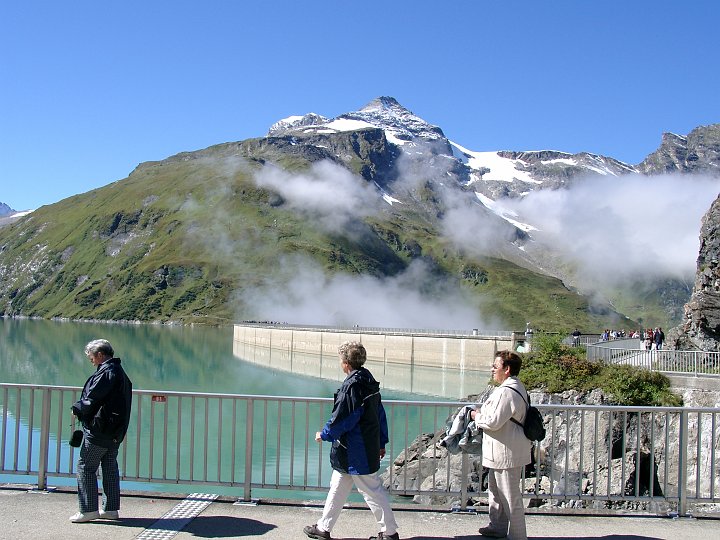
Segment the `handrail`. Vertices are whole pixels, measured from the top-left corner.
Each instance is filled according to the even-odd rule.
[[[610,364],[625,364],[670,374],[716,377],[720,375],[720,352],[710,351],[686,351],[666,349],[657,350],[653,349],[649,350],[636,348],[612,346],[614,342],[601,342],[603,343],[588,344],[586,348],[588,361],[600,361]]]
[[[234,492],[239,488],[247,501],[257,489],[273,490],[281,495],[292,490],[326,492],[331,471],[327,463],[328,446],[314,443],[314,434],[330,414],[331,399],[146,390],[134,390],[131,427],[118,455],[123,481],[138,490],[162,491],[163,486],[213,485]],[[720,502],[720,480],[715,469],[720,459],[720,408],[703,408],[538,404],[546,423],[547,437],[540,445],[536,464],[524,472],[524,495],[556,507],[575,500],[578,505],[633,503],[665,504],[684,515],[691,504]],[[464,508],[470,495],[484,494],[484,487],[470,473],[480,470],[480,456],[467,454],[452,455],[439,445],[448,418],[463,402],[386,400],[385,404],[391,435],[383,475],[392,493],[430,504],[435,500],[456,501]],[[69,407],[79,397],[80,387],[1,383],[0,388],[0,475],[36,475],[39,489],[46,489],[49,479],[75,477],[76,450],[66,445],[67,438],[76,426]],[[534,395],[533,402],[538,403],[541,395]]]
[[[406,335],[433,336],[497,337],[510,338],[513,334],[520,335],[525,332],[502,330],[488,330],[472,329],[468,330],[448,329],[417,329],[411,328],[389,327],[345,326],[315,325],[306,324],[302,325],[278,322],[243,321],[235,323],[244,326],[262,328],[274,328],[292,330],[306,330],[342,333],[373,333]]]

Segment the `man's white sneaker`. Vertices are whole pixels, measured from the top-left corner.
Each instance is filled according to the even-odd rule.
[[[119,513],[117,510],[113,510],[107,511],[101,510],[100,509],[99,514],[100,519],[116,520],[119,519]]]
[[[92,512],[84,512],[86,513],[79,512],[73,515],[69,518],[72,523],[83,523],[92,521],[99,518],[101,514],[97,511]]]

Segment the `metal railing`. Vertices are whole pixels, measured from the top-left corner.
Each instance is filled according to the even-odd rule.
[[[448,336],[468,336],[510,338],[514,335],[523,335],[523,332],[517,332],[505,330],[481,329],[460,330],[456,329],[430,329],[353,326],[303,325],[275,322],[241,321],[240,325],[245,326],[264,328],[274,328],[294,330],[307,330],[327,332],[351,333],[375,333],[391,335],[395,334],[410,336],[433,336],[437,337]]]
[[[709,351],[649,350],[611,346],[611,342],[605,342],[601,344],[586,345],[587,360],[600,361],[607,363],[625,364],[665,373],[701,376],[720,376],[720,353]],[[638,340],[632,340],[635,344]]]
[[[328,446],[315,443],[314,435],[330,414],[332,403],[330,399],[173,392],[134,391],[131,426],[118,457],[123,479],[156,492],[164,486],[205,484],[235,488],[249,501],[255,489],[277,490],[278,496],[290,490],[326,492],[331,472],[327,456]],[[631,505],[639,502],[670,505],[684,515],[691,503],[720,503],[720,408],[695,408],[583,406],[538,404],[546,419],[547,437],[539,446],[535,465],[526,469],[524,481],[525,497],[558,507],[584,505]],[[481,456],[466,454],[452,455],[439,445],[447,420],[461,403],[406,401],[386,401],[385,405],[391,430],[384,473],[393,495],[411,497],[425,504],[467,504],[468,496],[483,496]],[[65,442],[76,427],[69,407],[79,397],[80,388],[0,383],[0,474],[36,477],[38,488],[46,489],[50,478],[75,477],[76,451]]]

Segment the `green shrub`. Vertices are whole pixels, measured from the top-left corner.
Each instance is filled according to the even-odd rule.
[[[658,406],[682,406],[682,398],[671,391],[669,379],[661,373],[626,365],[607,365],[600,362],[591,362],[586,359],[584,349],[563,345],[561,336],[540,333],[535,336],[532,351],[523,355],[523,368],[520,374],[520,379],[527,388],[539,388],[552,393],[556,393],[570,390],[587,391],[597,388],[601,389],[617,405],[641,406],[651,405]]]
[[[682,406],[682,398],[671,391],[669,379],[661,373],[627,365],[605,366],[600,377],[599,386],[606,393],[612,396],[613,400],[624,405],[647,405]]]

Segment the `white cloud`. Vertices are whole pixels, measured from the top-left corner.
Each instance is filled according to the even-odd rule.
[[[481,204],[467,200],[453,199],[446,202],[448,206],[441,221],[441,233],[447,238],[459,249],[473,256],[483,256],[500,249],[506,248],[508,243],[514,241],[519,230],[490,213]]]
[[[285,259],[277,267],[288,269],[284,277],[277,276],[282,288],[273,281],[242,295],[244,305],[251,306],[256,320],[269,320],[293,323],[350,326],[451,329],[500,328],[500,323],[494,324],[480,320],[477,306],[470,303],[460,289],[452,285],[438,281],[421,262],[415,261],[403,274],[381,279],[366,275],[337,274],[327,277],[320,267],[309,261],[298,257]]]
[[[521,200],[505,201],[506,206],[513,208],[524,220],[541,229],[532,235],[577,262],[582,273],[588,277],[606,282],[638,276],[662,276],[693,279],[699,248],[699,234],[702,218],[720,192],[720,179],[683,175],[669,175],[650,177],[638,175],[619,177],[593,178],[575,184],[568,190],[545,190],[533,192]]]
[[[258,186],[274,190],[282,196],[289,207],[314,219],[328,230],[332,231],[344,226],[351,219],[368,216],[377,212],[381,198],[373,185],[342,167],[329,161],[314,163],[307,171],[292,173],[267,164],[255,176],[255,181]]]

